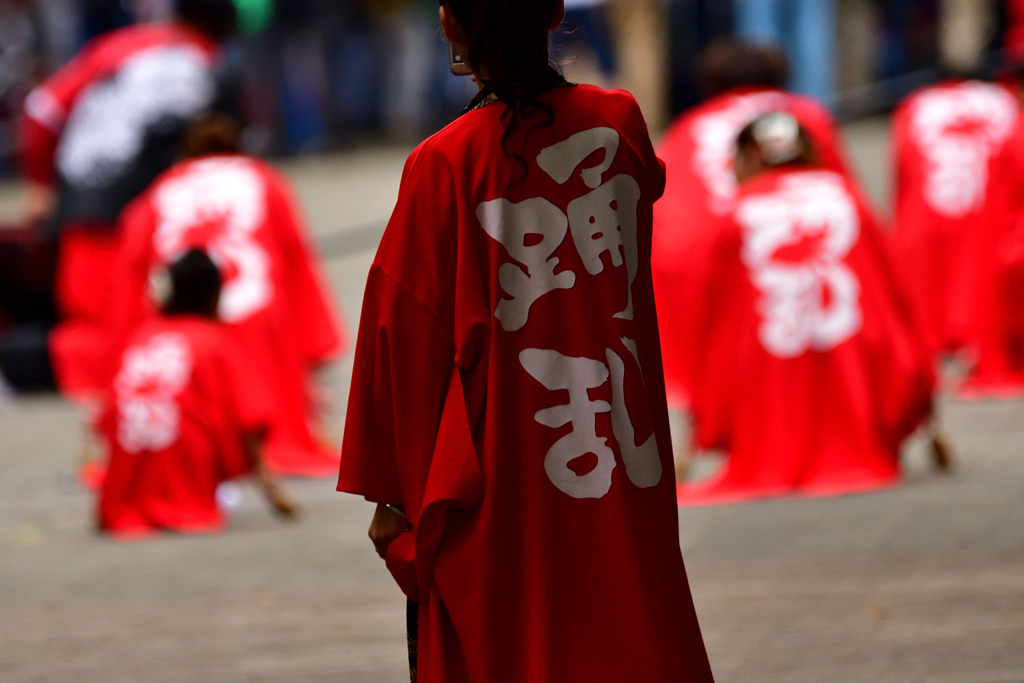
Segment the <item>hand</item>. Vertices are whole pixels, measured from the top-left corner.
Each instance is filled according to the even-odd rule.
[[[383,504],[378,504],[369,528],[368,535],[377,553],[382,559],[386,558],[387,550],[391,543],[409,527],[408,520],[404,517]]]
[[[268,493],[268,498],[274,512],[279,518],[289,521],[294,521],[298,519],[300,510],[298,506],[287,497],[280,489],[275,488]]]

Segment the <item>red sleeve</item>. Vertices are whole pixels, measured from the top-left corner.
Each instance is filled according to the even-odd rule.
[[[246,357],[225,325],[211,321],[204,334],[207,343],[202,345],[203,353],[201,358],[197,358],[194,374],[211,404],[210,415],[205,416],[216,438],[221,481],[245,476],[252,472],[254,464],[246,447],[246,437],[264,433],[271,421],[273,406],[272,397],[262,375],[252,372],[251,364],[246,363]]]
[[[429,141],[411,156],[404,173],[398,201],[368,280],[360,321],[337,490],[359,494],[376,503],[403,504],[415,520],[424,495],[448,385],[455,366],[455,338],[453,317],[458,231],[458,207],[450,170],[442,154],[424,148]]]
[[[129,334],[154,311],[148,295],[149,273],[156,217],[147,192],[131,203],[120,216],[118,229],[122,236],[115,265],[115,277],[111,278],[113,284],[106,322],[106,326],[110,333],[105,375],[112,379]]]
[[[666,164],[656,154],[643,113],[632,94],[626,91],[615,91],[624,97],[627,103],[628,111],[626,118],[629,125],[629,137],[648,174],[644,187],[651,187],[655,195],[651,198],[652,204],[663,196],[666,184]]]
[[[873,382],[876,394],[872,402],[887,446],[897,452],[902,441],[919,427],[931,411],[934,380],[929,354],[897,273],[890,242],[870,208],[863,199],[858,199],[861,228],[859,244],[868,254],[862,265],[862,306],[866,307],[867,314],[879,316],[882,311],[893,311],[893,319],[878,318],[885,327],[887,344],[868,359],[872,366],[870,377],[886,379]],[[882,297],[891,299],[892,305],[882,304]]]
[[[30,93],[26,100],[20,126],[18,147],[21,170],[27,181],[43,184],[51,184],[55,177],[55,152],[66,121],[82,91],[97,78],[101,68],[99,53],[103,40],[86,45],[78,56]]]
[[[739,359],[742,354],[739,350],[748,333],[746,312],[751,308],[751,286],[748,273],[740,258],[741,232],[730,214],[717,219],[713,229],[717,234],[709,276],[696,313],[697,327],[700,331],[695,356],[700,359],[694,366],[694,384],[691,410],[694,417],[693,443],[703,450],[728,449],[732,428],[732,408],[736,403],[736,392],[740,390]]]
[[[346,343],[343,329],[336,316],[317,266],[319,260],[306,240],[307,232],[296,202],[285,180],[275,174],[268,173],[270,219],[274,222],[284,258],[283,268],[286,274],[284,278],[285,296],[297,327],[296,339],[305,346],[303,355],[311,365],[321,363],[344,352]]]
[[[254,372],[248,356],[242,349],[238,349],[233,337],[229,336],[225,328],[225,340],[223,345],[228,401],[233,419],[239,431],[244,435],[258,434],[265,431],[273,421],[275,398],[268,377],[258,372]]]
[[[373,502],[403,505],[409,510],[417,510],[422,500],[440,421],[447,384],[454,366],[453,337],[422,304],[375,265],[371,271],[367,286],[359,329],[342,451],[338,490],[361,495]]]

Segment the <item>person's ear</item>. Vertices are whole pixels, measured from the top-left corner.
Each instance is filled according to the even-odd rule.
[[[549,26],[549,30],[554,31],[561,25],[565,17],[565,0],[556,0],[551,23]]]
[[[448,7],[442,5],[439,9],[439,15],[442,29],[446,38],[452,43],[459,45],[464,43],[464,34],[453,13],[449,11]]]

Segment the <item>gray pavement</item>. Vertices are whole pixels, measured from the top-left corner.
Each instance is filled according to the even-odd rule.
[[[370,506],[334,492],[331,481],[288,481],[305,514],[299,524],[284,524],[271,517],[256,494],[247,489],[227,534],[119,544],[91,532],[91,498],[73,485],[74,464],[81,437],[77,410],[56,399],[42,397],[0,407],[0,681],[405,681],[404,602],[364,537]],[[1024,682],[1024,402],[962,402],[943,396],[940,416],[957,455],[958,467],[950,477],[931,473],[921,438],[908,445],[906,484],[885,493],[821,500],[793,500],[680,511],[680,537],[713,668],[719,682],[888,682],[967,683]],[[373,246],[395,198],[405,150],[376,150],[340,157],[306,160],[286,165],[306,205],[316,237],[330,257],[325,270],[353,333]],[[851,153],[879,206],[886,205],[885,120],[875,119],[847,126]],[[351,361],[346,358],[331,373],[338,404],[331,428],[339,435]],[[0,217],[16,210],[14,190],[1,188]]]

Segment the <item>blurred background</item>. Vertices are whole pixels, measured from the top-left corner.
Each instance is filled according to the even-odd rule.
[[[287,481],[304,514],[299,524],[286,527],[270,517],[261,498],[248,486],[233,511],[231,528],[224,536],[174,536],[127,545],[94,534],[93,495],[76,484],[84,410],[47,394],[13,398],[0,395],[0,680],[283,680],[406,681],[404,600],[364,537],[372,507],[334,492],[332,480]],[[1024,400],[963,402],[946,390],[937,399],[939,415],[958,459],[953,476],[933,475],[922,438],[913,439],[905,453],[906,485],[883,493],[826,500],[788,500],[680,511],[681,543],[712,664],[721,681],[994,683],[1024,681]],[[339,313],[354,335],[367,273],[396,197],[404,160],[415,144],[456,117],[477,90],[472,81],[451,76],[434,0],[237,0],[243,33],[227,46],[249,153],[271,158],[295,186]],[[791,89],[820,98],[837,115],[856,170],[878,206],[888,206],[891,174],[889,112],[907,94],[948,74],[994,70],[1004,52],[1024,45],[1021,2],[1006,0],[567,0],[568,16],[552,47],[567,79],[629,89],[641,104],[656,139],[676,114],[700,102],[694,60],[709,43],[728,36],[781,45],[791,58]],[[167,18],[171,0],[0,0],[0,223],[20,221],[25,200],[15,161],[18,116],[29,92],[73,57],[89,39],[121,26]],[[326,389],[334,397],[325,436],[340,440],[352,362],[351,351],[327,372]]]
[[[693,71],[694,58],[708,42],[727,35],[784,45],[793,63],[791,89],[825,99],[843,119],[882,110],[913,89],[937,78],[941,66],[972,70],[987,63],[1005,43],[1015,41],[1011,4],[1002,0],[658,0],[568,0],[569,16],[554,48],[569,78],[625,87],[637,95],[654,129],[699,99]],[[447,73],[446,50],[436,21],[437,3],[428,0],[238,0],[243,34],[231,45],[231,61],[240,81],[248,150],[260,154],[296,154],[344,148],[372,141],[419,139],[451,120],[471,95],[472,85]],[[16,114],[30,89],[72,57],[86,41],[106,31],[133,23],[168,18],[171,0],[0,0],[0,162],[10,172]]]

